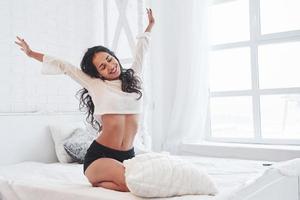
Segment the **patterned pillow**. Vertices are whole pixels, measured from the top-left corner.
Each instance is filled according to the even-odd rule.
[[[74,161],[79,163],[82,164],[84,160],[85,155],[87,151],[87,150],[93,141],[97,136],[97,133],[95,133],[85,130],[81,128],[76,128],[78,129],[74,130],[72,134],[64,140],[63,144],[64,148],[66,151]]]
[[[58,122],[54,122],[56,123],[49,124],[49,127],[52,139],[53,139],[55,150],[56,155],[60,163],[69,163],[74,162],[70,155],[68,154],[64,148],[63,144],[65,139],[69,137],[77,128],[81,128],[83,129],[85,128],[85,124],[81,122],[70,122],[66,123]]]

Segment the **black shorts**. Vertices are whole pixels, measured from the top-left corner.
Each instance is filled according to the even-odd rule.
[[[94,140],[88,149],[84,159],[84,163],[83,165],[84,169],[84,173],[89,165],[94,161],[100,158],[106,157],[108,158],[112,158],[121,162],[122,162],[125,160],[133,158],[135,155],[134,147],[133,147],[130,149],[125,151],[113,149],[109,147],[103,145]]]

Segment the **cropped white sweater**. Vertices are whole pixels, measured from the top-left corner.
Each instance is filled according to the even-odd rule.
[[[65,74],[69,76],[83,87],[87,89],[89,94],[91,97],[95,107],[94,115],[113,114],[137,114],[142,112],[142,104],[143,98],[136,100],[140,96],[136,93],[126,93],[121,90],[121,80],[106,80],[104,81],[99,78],[93,78],[86,74],[80,69],[65,61],[45,54],[43,58],[43,64],[41,72],[43,74],[55,75],[56,74]],[[138,39],[136,47],[134,56],[134,60],[131,68],[134,70],[137,75],[141,77],[142,73],[142,67],[144,58],[147,51],[149,47],[150,36],[150,32],[145,32],[135,37]]]

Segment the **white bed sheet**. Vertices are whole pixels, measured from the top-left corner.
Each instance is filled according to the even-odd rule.
[[[17,164],[4,166],[0,166],[0,200],[2,194],[2,199],[8,198],[10,200],[66,200],[70,199],[75,200],[79,199],[92,200],[113,200],[120,199],[125,200],[144,199],[135,196],[129,192],[121,192],[110,190],[103,188],[95,188],[90,185],[83,173],[83,166],[80,164],[70,163],[72,164],[52,163],[48,164],[36,162],[24,162]],[[262,165],[264,161],[243,160],[205,157],[191,156],[178,156],[181,158],[189,161],[199,166],[206,168],[207,172],[211,175],[217,186],[220,192],[217,196],[197,195],[189,195],[166,198],[154,198],[157,200],[169,199],[204,200],[224,200],[236,198],[235,194],[243,195],[242,191],[249,185],[254,185],[256,180],[261,177],[263,173],[268,167]],[[262,187],[258,183],[257,188]]]

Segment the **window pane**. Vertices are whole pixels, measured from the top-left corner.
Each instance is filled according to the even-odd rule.
[[[252,109],[252,97],[216,97],[211,99],[210,103],[211,109],[211,121],[212,137],[231,137],[248,138],[254,136],[253,124]]]
[[[260,0],[261,4],[260,6],[261,14],[260,12],[261,18],[261,28],[262,34],[265,34],[277,32],[281,32],[300,29],[300,1],[298,0]]]
[[[299,55],[300,49],[300,42],[295,42],[293,43],[287,43],[264,45],[259,47],[259,64],[260,84],[260,88],[275,88],[296,87],[300,87],[300,80],[299,76],[300,72],[300,59]]]
[[[265,138],[282,138],[287,139],[294,138],[300,139],[300,95],[265,95],[261,97],[261,118],[262,136]]]
[[[213,44],[225,43],[238,41],[249,40],[249,4],[248,0],[239,0],[235,1],[231,1],[224,3],[222,3],[211,6],[210,11],[210,15],[211,33],[212,37],[211,39]]]
[[[128,24],[129,22],[130,29],[132,33],[134,38],[135,38],[138,33],[138,23],[140,19],[140,16],[138,16],[138,1],[128,1],[127,7],[127,11],[126,13]]]
[[[235,48],[228,50],[220,50],[211,52],[210,59],[210,85],[211,91],[241,90],[250,89],[251,87],[251,78],[250,55],[250,48]]]

